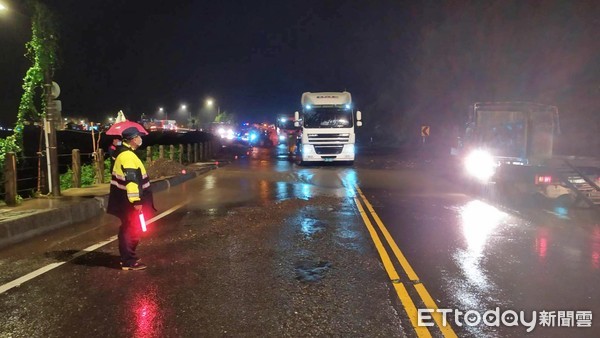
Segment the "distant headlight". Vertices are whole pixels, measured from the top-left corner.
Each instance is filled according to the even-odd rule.
[[[494,175],[497,165],[492,156],[487,151],[481,150],[475,150],[466,157],[465,162],[465,167],[468,173],[481,181],[487,181]]]

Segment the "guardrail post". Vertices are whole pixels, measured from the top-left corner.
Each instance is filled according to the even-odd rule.
[[[100,149],[100,167],[102,175],[101,176],[101,183],[104,183],[105,162],[104,160],[105,158],[105,154],[103,149]]]
[[[164,157],[164,145],[159,145],[159,159],[163,159]]]
[[[151,146],[148,146],[146,149],[146,160],[147,164],[150,164],[152,161],[152,151]]]
[[[7,205],[12,206],[17,205],[17,180],[16,161],[16,157],[14,152],[8,152],[5,157],[4,169],[5,179],[5,201]]]
[[[183,151],[183,146],[184,145],[180,144],[179,145],[178,161],[181,165],[183,163],[182,161],[183,153],[184,149]]]
[[[175,149],[174,145],[170,145],[169,148],[169,157],[172,162],[174,159],[174,153]]]
[[[72,152],[72,187],[75,188],[80,188],[81,186],[81,163],[80,150],[78,149],[73,149]]]
[[[103,149],[99,149],[97,153],[97,159],[96,157],[97,162],[96,183],[100,183],[98,184],[104,183],[104,153]]]
[[[204,147],[204,143],[200,143],[199,148],[199,161],[202,162],[205,160],[206,153],[205,152]]]

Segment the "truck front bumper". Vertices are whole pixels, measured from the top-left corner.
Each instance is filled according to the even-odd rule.
[[[354,144],[347,144],[341,145],[337,144],[333,145],[324,145],[320,144],[316,145],[310,144],[303,144],[301,152],[302,161],[309,162],[319,162],[326,161],[324,162],[343,161],[354,161],[355,157],[355,148]]]

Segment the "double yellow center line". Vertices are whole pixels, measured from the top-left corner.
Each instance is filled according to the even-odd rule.
[[[458,337],[449,324],[443,325],[442,320],[442,315],[436,311],[438,308],[435,302],[419,279],[417,275],[395,242],[385,226],[359,187],[354,185],[359,197],[354,197],[354,199],[360,214],[369,232],[381,258],[385,269],[403,306],[418,337],[431,337],[431,334],[426,326],[419,325],[418,320],[418,310],[410,296],[408,291],[401,279],[387,251],[371,221],[369,215],[374,220],[408,279],[408,284],[413,286],[426,308],[433,310],[432,316],[444,337]],[[366,209],[362,206],[361,201],[366,207]]]

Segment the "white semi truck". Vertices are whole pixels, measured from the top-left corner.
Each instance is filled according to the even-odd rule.
[[[350,92],[304,92],[301,99],[302,112],[295,111],[295,126],[300,128],[296,150],[296,163],[301,164],[308,162],[329,162],[340,161],[351,163],[355,160],[355,128],[362,125],[360,110],[355,112]]]

